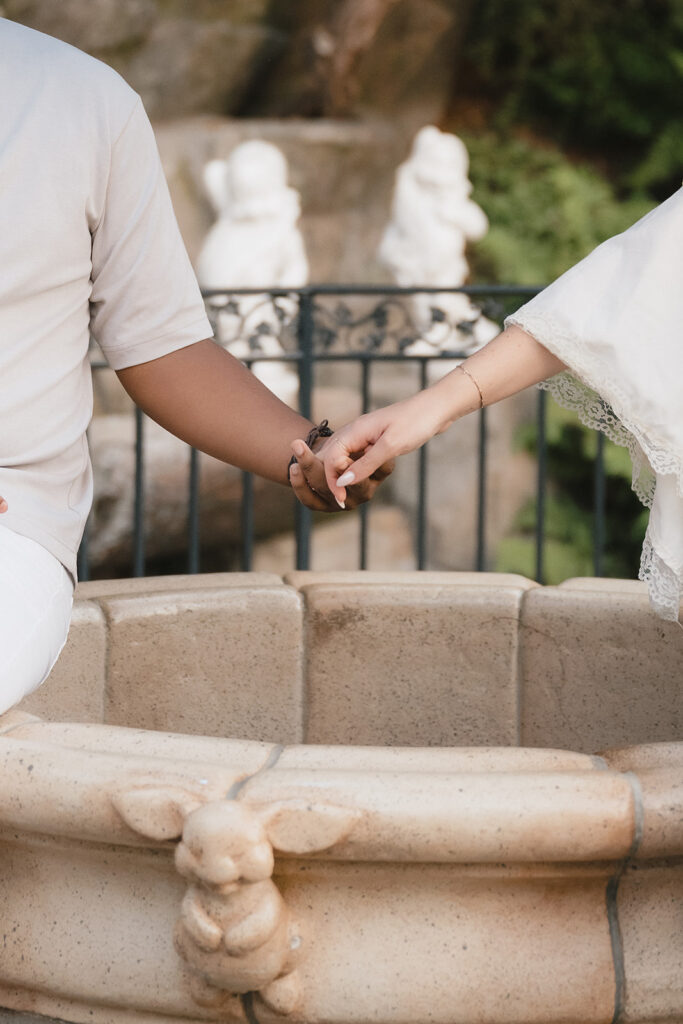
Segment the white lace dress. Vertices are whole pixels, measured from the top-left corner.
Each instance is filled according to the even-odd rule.
[[[506,320],[506,325],[518,324],[571,368],[543,383],[561,405],[576,411],[584,424],[603,431],[610,439],[629,448],[633,467],[633,489],[651,511],[641,559],[639,578],[648,581],[651,604],[664,619],[678,620],[683,586],[683,188],[625,232],[609,240]]]

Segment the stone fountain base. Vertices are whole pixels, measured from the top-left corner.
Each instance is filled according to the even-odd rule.
[[[266,576],[89,583],[81,588],[70,647],[58,671],[70,673],[29,700],[53,705],[49,722],[17,709],[0,719],[0,1006],[85,1024],[218,1020],[248,1022],[496,1024],[683,1021],[683,746],[671,737],[681,728],[681,631],[653,618],[638,584],[581,580],[556,588],[541,588],[519,578],[448,574],[293,576],[286,583]],[[557,748],[555,736],[583,730],[586,744],[627,731],[637,743],[598,754]],[[228,732],[231,709],[236,729],[268,740],[188,734]],[[159,730],[184,719],[184,735]],[[465,740],[443,744],[450,728]]]

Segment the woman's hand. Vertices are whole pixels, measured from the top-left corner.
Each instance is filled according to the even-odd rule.
[[[297,460],[290,468],[290,483],[299,501],[305,506],[315,511],[334,512],[342,508],[353,509],[371,499],[380,483],[390,475],[394,467],[394,459],[385,460],[373,471],[369,477],[348,488],[343,500],[339,500],[328,484],[322,454],[331,438],[323,443],[317,442],[315,451],[311,450],[303,440],[293,441],[292,450]]]
[[[313,453],[307,455],[322,462],[324,479],[310,477],[309,485],[321,496],[319,504],[314,505],[304,497],[305,482],[300,476],[295,490],[304,504],[329,511],[329,495],[343,508],[347,501],[357,504],[371,497],[374,487],[369,493],[357,490],[390,472],[395,458],[419,447],[463,416],[518,392],[565,369],[566,365],[518,326],[509,327],[460,366],[423,391],[405,400],[362,416],[339,430]],[[293,447],[295,454],[306,447],[303,442],[295,440]],[[319,469],[310,463],[311,472]]]
[[[0,496],[0,515],[8,510],[8,505],[6,501],[3,497]]]
[[[316,455],[323,468],[326,488],[341,507],[365,500],[372,496],[373,491],[358,500],[355,495],[365,493],[358,489],[385,478],[392,469],[396,457],[418,448],[436,434],[442,432],[450,423],[443,404],[431,389],[398,403],[364,415],[337,431],[317,450]]]

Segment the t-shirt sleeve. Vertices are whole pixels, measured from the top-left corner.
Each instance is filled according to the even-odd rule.
[[[107,188],[100,219],[92,233],[91,331],[111,366],[116,370],[152,360],[213,335],[199,289],[177,225],[152,128],[139,100],[112,149]]]

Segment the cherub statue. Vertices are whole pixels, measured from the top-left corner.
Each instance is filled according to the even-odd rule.
[[[179,871],[193,883],[186,893],[176,934],[176,944],[180,953],[198,973],[194,986],[196,995],[207,1002],[220,998],[221,989],[234,992],[258,990],[293,972],[292,953],[298,947],[289,912],[271,877],[274,863],[273,850],[262,822],[239,803],[226,801],[208,805],[195,811],[185,822],[183,838],[176,851],[176,863]]]
[[[240,359],[254,359],[260,355],[275,356],[282,354],[281,332],[295,314],[295,303],[285,298],[274,301],[265,294],[230,297],[229,288],[296,287],[307,284],[308,266],[302,237],[297,225],[300,214],[299,194],[287,184],[287,162],[278,147],[260,140],[249,140],[237,146],[226,160],[212,159],[204,168],[205,187],[218,218],[205,239],[197,263],[197,276],[204,289],[226,289],[226,295],[212,300],[215,314],[217,339]],[[294,404],[298,387],[297,376],[281,363],[257,363],[254,367],[255,374],[286,402]]]
[[[352,807],[319,804],[307,799],[288,799],[252,806],[235,799],[218,799],[203,803],[197,793],[172,785],[142,784],[113,793],[112,804],[122,819],[134,832],[158,842],[180,839],[175,852],[176,868],[189,882],[175,931],[175,947],[189,968],[192,995],[199,1005],[224,1010],[228,1020],[237,994],[257,991],[267,1007],[282,1015],[294,1012],[301,996],[301,981],[297,968],[303,940],[301,930],[273,880],[274,850],[303,856],[329,849],[347,838],[362,818],[362,812]]]
[[[377,257],[390,271],[397,284],[407,287],[424,285],[456,287],[465,283],[469,270],[465,255],[466,243],[481,239],[489,228],[485,212],[470,198],[472,186],[468,178],[469,159],[466,148],[460,139],[433,126],[425,126],[417,133],[408,159],[398,168],[393,199],[391,220],[384,232]],[[432,293],[415,296],[412,304],[415,323],[421,338],[407,349],[408,354],[435,354],[442,350],[455,349],[471,352],[482,346],[499,332],[499,327],[483,317],[467,296],[461,294]],[[443,317],[434,316],[433,309],[441,310]]]

